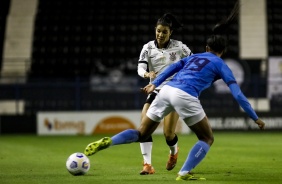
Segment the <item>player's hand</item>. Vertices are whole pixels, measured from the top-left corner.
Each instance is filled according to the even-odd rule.
[[[143,88],[140,89],[145,93],[148,94],[152,92],[153,92],[156,87],[154,84],[149,84]]]
[[[265,128],[265,123],[260,119],[256,120],[255,122],[261,130],[264,130]]]
[[[159,72],[150,71],[150,72],[145,73],[145,78],[149,78],[152,79],[156,78],[156,74]]]

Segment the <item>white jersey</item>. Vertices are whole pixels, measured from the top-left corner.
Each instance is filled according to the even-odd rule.
[[[144,78],[144,74],[147,72],[152,71],[157,72],[157,76],[171,64],[175,62],[180,60],[182,58],[192,55],[192,53],[190,49],[184,44],[180,41],[171,39],[170,40],[166,48],[159,49],[157,46],[156,41],[151,41],[144,45],[140,54],[140,56],[138,62],[138,75]],[[160,89],[163,85],[169,81],[173,76],[171,76],[159,86],[155,89]]]

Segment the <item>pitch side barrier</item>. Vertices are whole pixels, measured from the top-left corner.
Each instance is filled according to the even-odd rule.
[[[136,128],[135,126],[138,126],[139,120],[140,112],[134,112],[135,116],[131,118],[131,113],[124,112],[120,113],[119,112],[109,115],[110,112],[100,112],[95,111],[94,113],[99,113],[102,117],[104,113],[106,118],[104,118],[100,121],[98,121],[96,127],[94,121],[98,118],[96,114],[94,119],[92,118],[93,114],[92,112],[69,112],[66,114],[65,112],[47,113],[40,114],[40,112],[36,115],[0,115],[0,134],[36,134],[41,135],[40,130],[44,134],[52,135],[59,134],[70,134],[74,135],[79,134],[87,134],[105,133],[115,133],[127,128]],[[241,113],[207,113],[211,125],[213,130],[224,131],[241,131],[250,130],[254,131],[259,130],[254,122],[243,112]],[[276,112],[275,113],[267,112],[265,113],[258,113],[259,117],[266,123],[266,131],[282,131],[282,113]],[[188,127],[181,122],[178,125],[178,133],[189,133]],[[89,124],[91,127],[91,131],[87,133],[88,129]],[[159,133],[162,133],[162,128],[160,128]],[[80,117],[77,119],[71,118],[73,117]],[[134,121],[134,125],[130,122]]]
[[[243,113],[207,113],[208,118],[213,130],[259,130],[257,126],[252,119],[248,117],[245,113],[241,112]],[[274,131],[278,130],[282,131],[282,113],[280,112],[265,112],[263,113],[257,113],[260,118],[266,123],[266,130],[270,130]]]

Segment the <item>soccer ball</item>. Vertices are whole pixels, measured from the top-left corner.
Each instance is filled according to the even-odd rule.
[[[87,173],[90,168],[90,162],[87,156],[82,153],[78,152],[76,153],[74,153],[69,156],[66,162],[66,167],[69,172],[70,173],[75,176],[79,175],[83,175]]]

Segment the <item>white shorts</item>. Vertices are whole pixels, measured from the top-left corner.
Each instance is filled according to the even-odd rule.
[[[187,93],[177,88],[172,87],[168,85],[164,85],[166,86],[163,86],[159,93],[153,101],[148,110],[146,114],[148,117],[154,121],[159,122],[168,114],[172,111],[176,111],[181,119],[183,119],[185,123],[189,126],[191,126],[197,123],[205,117],[206,115],[202,107],[198,98],[194,97]]]

